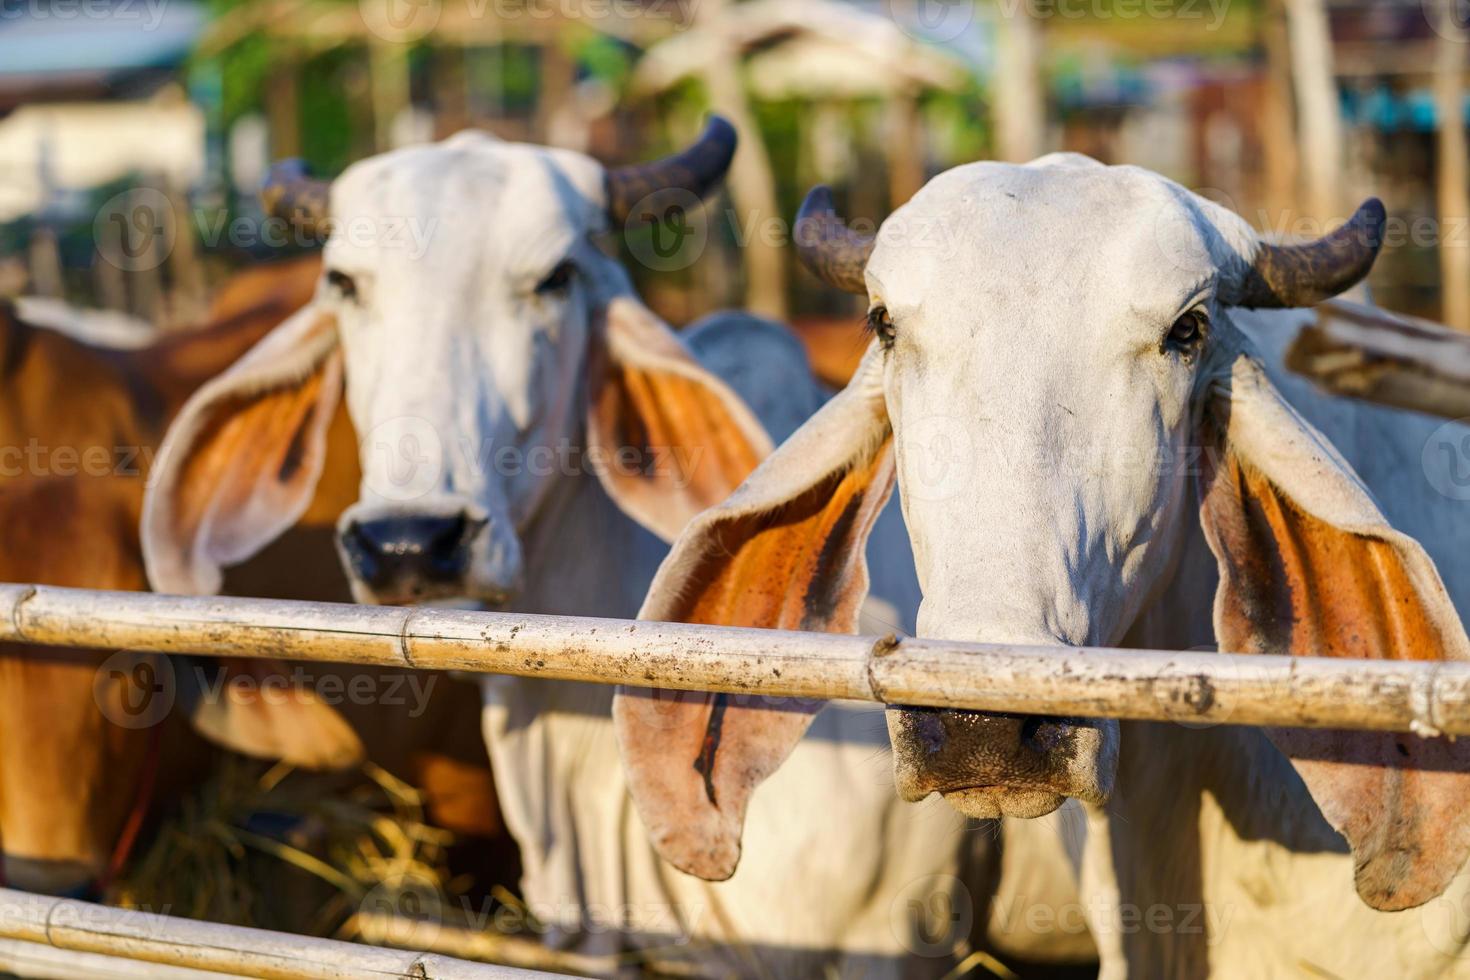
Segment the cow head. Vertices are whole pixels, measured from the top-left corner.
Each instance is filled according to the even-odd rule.
[[[166,591],[213,592],[222,567],[249,557],[298,518],[322,469],[324,434],[345,381],[347,409],[360,438],[360,495],[338,522],[338,545],[357,598],[374,603],[464,598],[494,605],[513,600],[526,570],[520,538],[568,473],[593,472],[622,509],[669,540],[690,516],[723,496],[770,447],[745,405],[695,361],[670,330],[638,301],[622,268],[593,242],[598,233],[621,226],[635,207],[662,213],[667,202],[704,194],[720,181],[735,149],[735,131],[715,118],[695,146],[661,162],[610,170],[586,156],[464,133],[439,144],[388,153],[353,166],[329,186],[279,166],[263,196],[272,210],[326,236],[322,277],[314,301],[192,400],[166,438],[144,512],[144,543],[151,582]],[[700,446],[691,473],[653,464],[655,448]]]
[[[1368,272],[1378,249],[1385,213],[1375,199],[1323,240],[1296,246],[1267,245],[1237,216],[1151,172],[1058,155],[1024,166],[983,163],[957,168],[933,180],[870,238],[853,233],[833,214],[825,188],[812,192],[797,223],[796,240],[807,266],[829,283],[868,296],[872,346],[849,387],[761,466],[730,501],[692,523],[654,583],[653,598],[697,607],[715,602],[735,570],[781,534],[783,566],[796,568],[802,585],[785,593],[849,600],[863,588],[862,568],[830,557],[860,544],[864,501],[900,488],[923,593],[918,632],[928,637],[1051,645],[1116,645],[1158,597],[1188,540],[1207,540],[1220,570],[1213,610],[1216,639],[1224,650],[1337,656],[1468,659],[1470,646],[1432,563],[1419,545],[1389,527],[1348,465],[1281,399],[1231,320],[1231,308],[1306,306],[1348,288]],[[1469,850],[1467,751],[1443,740],[1391,735],[1275,731],[1270,736],[1293,760],[1323,812],[1354,847],[1360,895],[1375,907],[1400,909],[1441,891]],[[1119,746],[1118,725],[1110,721],[894,707],[888,712],[898,791],[913,801],[937,792],[968,816],[1032,817],[1051,812],[1068,796],[1100,804],[1111,792]],[[679,827],[669,829],[667,854],[730,854],[739,814],[726,814],[720,846]],[[755,780],[777,765],[804,725],[791,724],[773,741],[767,727]],[[685,773],[687,810],[700,810],[699,786]],[[833,514],[812,520],[813,505],[829,502]],[[1195,614],[1209,620],[1207,594]]]

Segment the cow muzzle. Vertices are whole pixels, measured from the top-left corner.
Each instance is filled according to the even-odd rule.
[[[917,802],[936,792],[961,813],[974,818],[1039,817],[1056,810],[1069,796],[1100,805],[1109,798],[1116,769],[1117,731],[1116,722],[917,707],[890,707],[887,713],[897,789],[903,799]]]
[[[510,600],[519,589],[520,567],[519,542],[509,533],[468,509],[448,508],[441,512],[374,511],[366,508],[352,508],[344,515],[337,532],[340,553],[359,600],[385,604],[404,604],[438,600],[468,599],[495,605]]]

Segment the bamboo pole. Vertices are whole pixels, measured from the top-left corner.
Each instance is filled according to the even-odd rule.
[[[1436,144],[1437,192],[1436,208],[1440,225],[1439,248],[1442,299],[1441,318],[1448,325],[1462,331],[1470,330],[1470,244],[1465,241],[1466,226],[1470,221],[1470,153],[1467,149],[1464,110],[1466,55],[1470,36],[1461,25],[1455,0],[1437,0],[1431,13],[1437,38],[1435,44],[1434,92],[1438,129]]]
[[[112,592],[29,585],[2,585],[0,589],[0,642],[355,663],[424,669],[442,669],[725,693],[747,698],[814,698],[1077,716],[1242,724],[1470,734],[1470,663],[1262,656],[970,643],[459,610]]]
[[[1331,393],[1453,419],[1470,418],[1470,340],[1462,333],[1437,324],[1341,300],[1332,300],[1319,305],[1317,323],[1301,331],[1287,353],[1286,366]]]
[[[410,980],[535,980],[552,974],[468,962],[434,954],[416,953],[171,917],[0,888],[0,938],[83,954],[99,955],[209,973],[258,977],[273,980],[387,978]]]
[[[531,938],[435,920],[427,923],[408,917],[365,910],[356,914],[345,928],[372,945],[430,951],[461,959],[500,964],[523,969],[542,970],[570,976],[608,977],[629,974],[654,951],[629,950],[619,953],[594,954],[554,949]],[[699,943],[678,947],[659,947],[655,976],[664,979],[702,976],[697,960]],[[680,956],[689,956],[689,962],[681,961]]]

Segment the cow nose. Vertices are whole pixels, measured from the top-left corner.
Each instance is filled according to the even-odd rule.
[[[915,802],[934,792],[946,793],[979,787],[1062,787],[1076,751],[1075,724],[1064,718],[920,707],[890,708],[890,723],[898,788],[902,797]]]
[[[420,593],[437,586],[457,584],[464,579],[469,562],[469,543],[482,522],[473,521],[462,512],[451,516],[402,515],[350,523],[342,537],[343,547],[355,577],[375,591]]]

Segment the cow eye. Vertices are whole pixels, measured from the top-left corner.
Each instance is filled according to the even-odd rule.
[[[1173,324],[1164,344],[1166,350],[1192,356],[1198,349],[1205,338],[1207,319],[1204,313],[1196,309],[1179,317]]]
[[[886,307],[878,306],[869,311],[867,318],[866,329],[878,338],[880,344],[885,350],[891,348],[895,337],[895,327]]]
[[[571,282],[576,270],[572,262],[568,260],[560,263],[537,285],[535,290],[538,295],[563,292],[567,289]]]
[[[358,294],[356,284],[353,278],[345,273],[335,270],[329,270],[326,274],[327,283],[345,300],[355,300]]]

